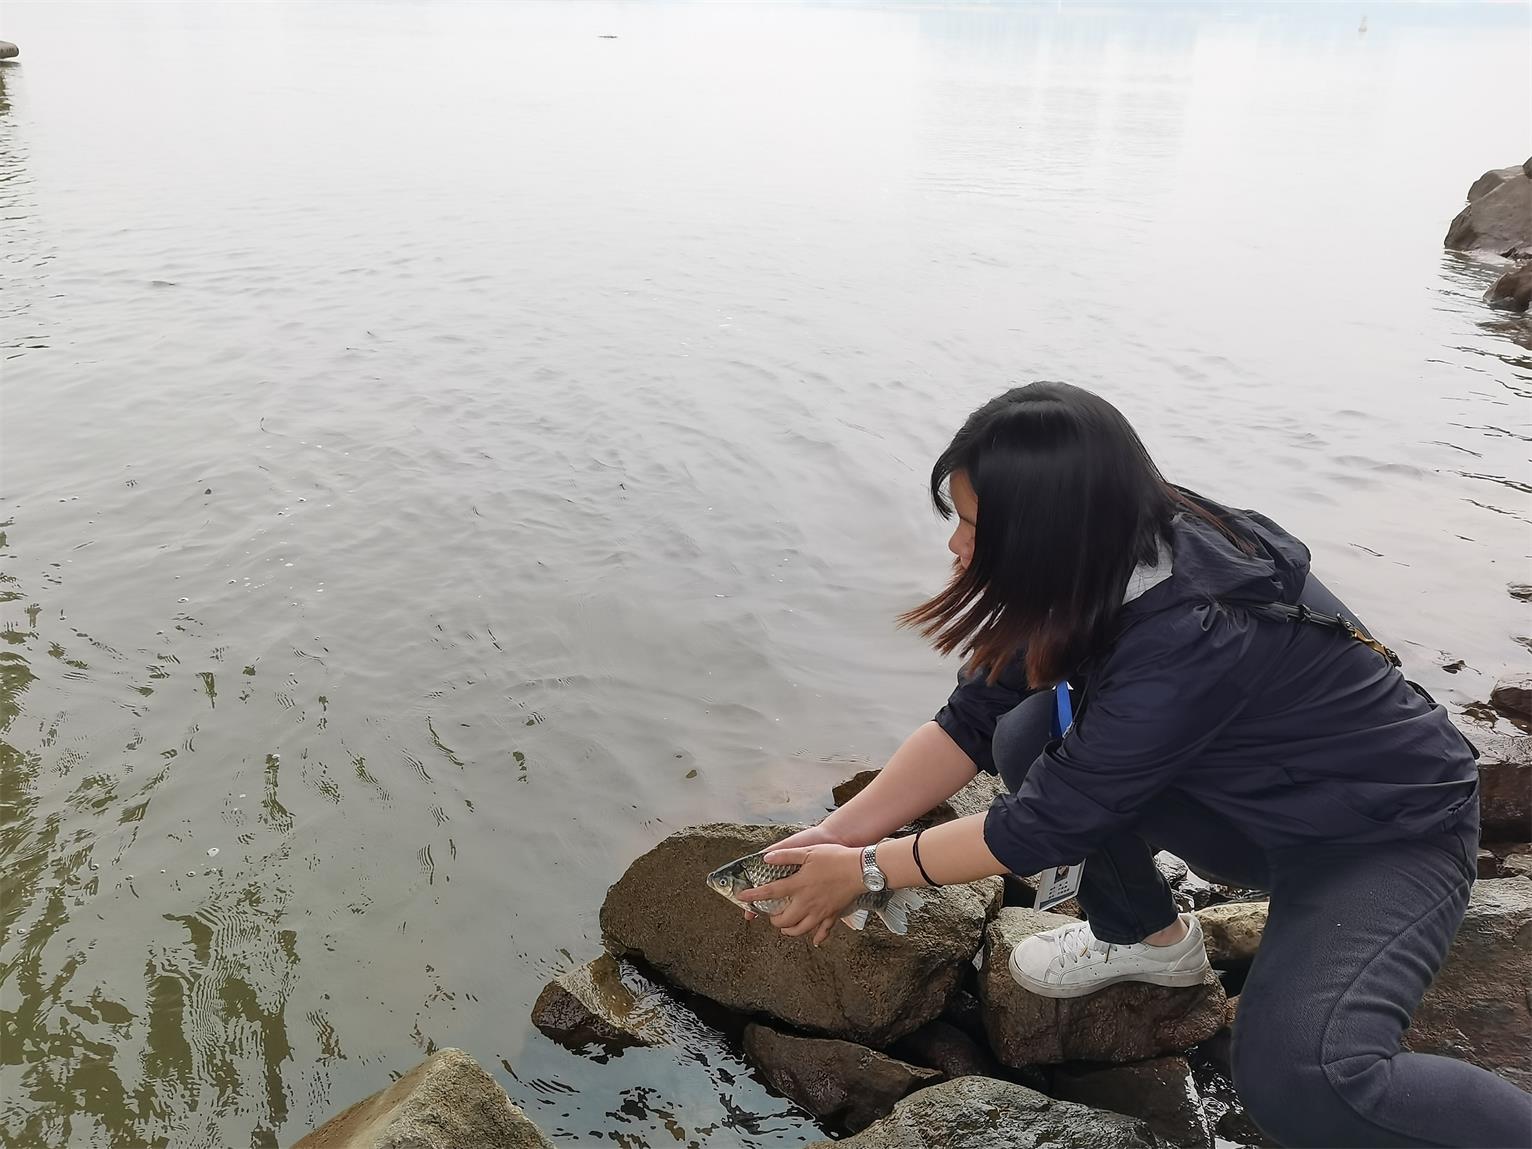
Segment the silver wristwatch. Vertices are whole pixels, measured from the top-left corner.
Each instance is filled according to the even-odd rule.
[[[865,886],[871,892],[877,893],[883,891],[887,885],[887,880],[886,876],[878,865],[875,857],[877,843],[864,848],[861,857],[862,874]]]

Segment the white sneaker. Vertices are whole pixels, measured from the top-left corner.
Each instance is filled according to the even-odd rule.
[[[1134,980],[1173,988],[1198,985],[1210,968],[1199,920],[1193,914],[1181,914],[1181,919],[1188,927],[1187,937],[1172,946],[1155,946],[1142,943],[1119,945],[1098,940],[1084,921],[1034,935],[1017,945],[1010,956],[1010,970],[1016,982],[1032,993],[1051,998],[1071,998],[1087,995],[1111,984]]]

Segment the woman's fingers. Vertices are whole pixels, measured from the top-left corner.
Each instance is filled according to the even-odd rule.
[[[742,891],[738,896],[739,900],[745,902],[755,902],[770,901],[789,898],[793,891],[788,885],[789,879],[768,883],[761,887]]]
[[[829,936],[833,928],[834,923],[833,920],[821,924],[813,939],[813,944],[817,947],[821,945]]]
[[[780,848],[772,850],[765,855],[765,860],[768,865],[801,865],[808,859],[812,847],[808,846]]]
[[[771,924],[786,933],[807,917],[811,916],[806,908],[795,903],[790,903],[770,918]]]

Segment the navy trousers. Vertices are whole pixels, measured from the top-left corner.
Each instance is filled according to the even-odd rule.
[[[1150,803],[1133,829],[1103,844],[1087,860],[1078,898],[1098,939],[1123,944],[1135,942],[1173,922],[1178,910],[1152,856],[1160,848],[1178,855],[1203,877],[1230,885],[1270,891],[1270,911],[1260,948],[1241,992],[1232,1049],[1234,1083],[1248,1114],[1267,1135],[1283,1146],[1532,1146],[1532,1096],[1484,1069],[1451,1058],[1401,1051],[1401,1035],[1435,975],[1462,920],[1476,871],[1479,826],[1476,810],[1447,834],[1365,847],[1326,843],[1294,850],[1264,852],[1232,823],[1173,789]],[[1051,734],[1052,695],[1032,695],[1001,720],[994,737],[995,760],[1008,787],[1015,792]]]

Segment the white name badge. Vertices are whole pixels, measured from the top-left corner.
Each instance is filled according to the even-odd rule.
[[[1038,884],[1035,901],[1035,908],[1043,912],[1077,895],[1083,873],[1084,861],[1073,865],[1060,866],[1042,871],[1038,876]]]

